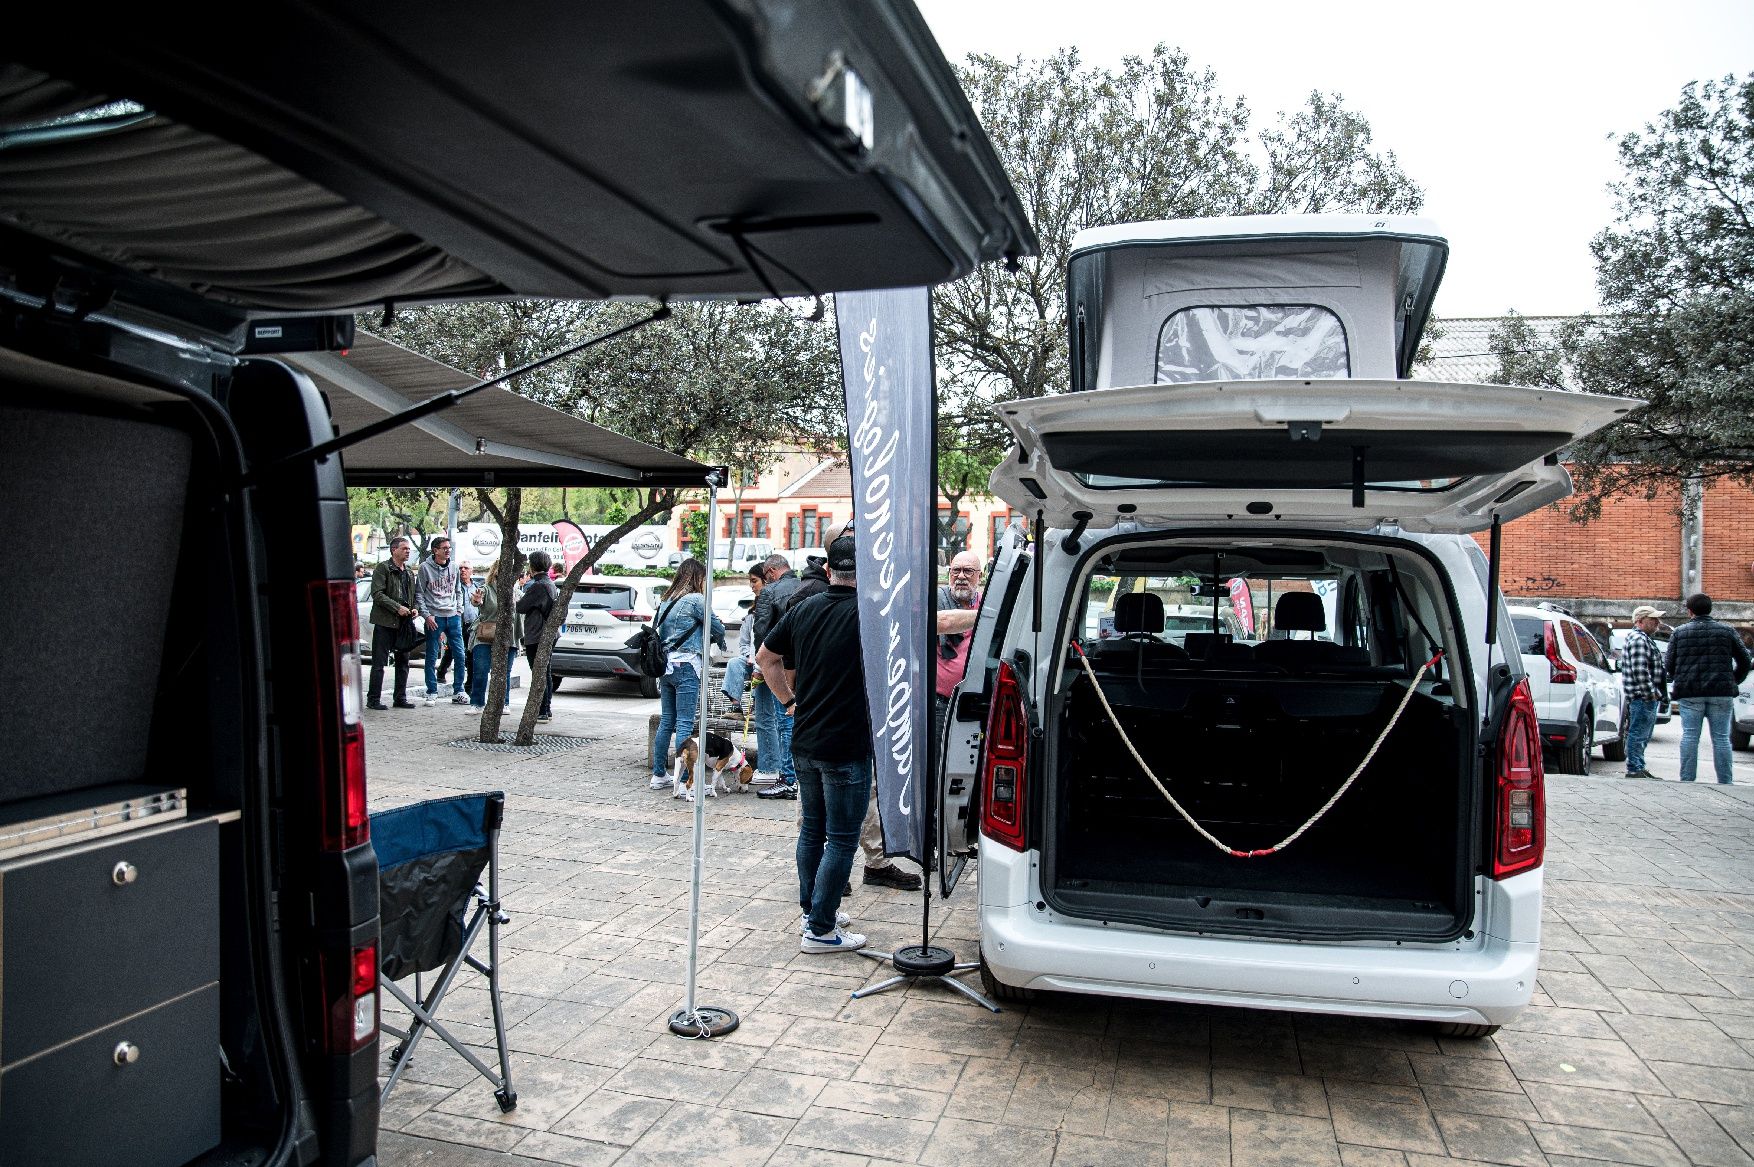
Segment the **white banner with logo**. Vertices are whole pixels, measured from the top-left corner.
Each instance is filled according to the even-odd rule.
[[[929,290],[918,288],[837,294],[836,306],[847,409],[857,549],[861,646],[873,740],[876,788],[886,853],[926,862],[927,800],[933,796],[930,732],[934,669],[930,625],[935,586],[934,390]]]

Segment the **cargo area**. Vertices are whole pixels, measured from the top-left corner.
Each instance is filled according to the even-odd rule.
[[[1395,714],[1420,666],[1443,647],[1453,656],[1454,624],[1441,588],[1417,556],[1337,544],[1131,548],[1110,557],[1085,579],[1080,643],[1091,671],[1072,653],[1049,721],[1044,888],[1054,908],[1073,916],[1213,933],[1331,939],[1442,940],[1459,934],[1469,923],[1477,798],[1472,721],[1457,673],[1441,659],[1421,680],[1377,752],[1343,796],[1297,839],[1271,855],[1238,858],[1199,835],[1147,776],[1120,731],[1199,827],[1233,850],[1273,849],[1320,810],[1359,766]]]

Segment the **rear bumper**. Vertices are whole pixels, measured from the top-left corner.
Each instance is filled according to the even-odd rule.
[[[1030,895],[1014,896],[1008,890],[1024,890],[1029,878],[1028,859],[990,844],[982,851],[981,951],[996,977],[1007,985],[1104,995],[1316,1013],[1502,1025],[1528,1005],[1536,983],[1542,872],[1536,871],[1485,886],[1484,916],[1491,931],[1447,945],[1386,947],[1217,938],[1111,926],[1062,916]]]
[[[1542,719],[1539,723],[1539,731],[1543,745],[1550,748],[1571,746],[1578,740],[1580,733],[1580,725],[1575,722]]]
[[[636,678],[640,675],[635,665],[636,655],[630,650],[621,652],[604,649],[586,649],[568,648],[557,644],[551,652],[551,668],[555,675],[565,677],[615,676]]]

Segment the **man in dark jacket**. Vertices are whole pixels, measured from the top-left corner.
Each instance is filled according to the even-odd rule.
[[[379,563],[373,570],[370,590],[371,604],[369,619],[372,630],[372,662],[369,679],[367,708],[377,710],[387,709],[381,701],[385,660],[393,653],[395,658],[393,700],[395,708],[414,708],[413,703],[405,699],[410,649],[398,649],[397,642],[402,622],[415,615],[415,576],[406,564],[412,549],[411,540],[399,536],[391,542],[390,558]]]
[[[756,687],[754,698],[754,717],[757,739],[757,757],[761,770],[753,777],[759,798],[797,798],[796,775],[791,753],[792,720],[783,715],[768,685],[764,683]],[[751,642],[758,652],[801,582],[785,557],[775,552],[762,566],[765,583],[749,616],[752,626]]]
[[[1694,618],[1676,629],[1666,652],[1665,663],[1682,720],[1680,769],[1682,782],[1695,782],[1702,722],[1709,721],[1717,783],[1731,785],[1733,757],[1730,736],[1733,719],[1733,699],[1754,663],[1738,632],[1710,616],[1713,601],[1706,594],[1695,594],[1685,602]]]

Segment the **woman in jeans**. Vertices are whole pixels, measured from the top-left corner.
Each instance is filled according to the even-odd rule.
[[[469,649],[471,656],[469,672],[470,709],[479,712],[485,707],[488,683],[490,676],[493,639],[483,641],[480,636],[481,628],[491,625],[495,628],[496,638],[510,639],[509,635],[499,632],[497,582],[499,567],[497,561],[487,575],[484,583],[471,596],[471,602],[477,607],[477,620],[468,633]],[[507,672],[511,671],[511,660],[508,656]]]
[[[717,616],[707,612],[703,592],[707,572],[701,562],[691,557],[684,560],[678,567],[656,619],[656,631],[668,654],[668,669],[659,682],[661,713],[651,752],[651,790],[669,789],[674,782],[667,766],[672,737],[678,746],[693,733],[704,672],[704,632],[710,626],[713,643],[722,649],[726,646],[725,629]]]

